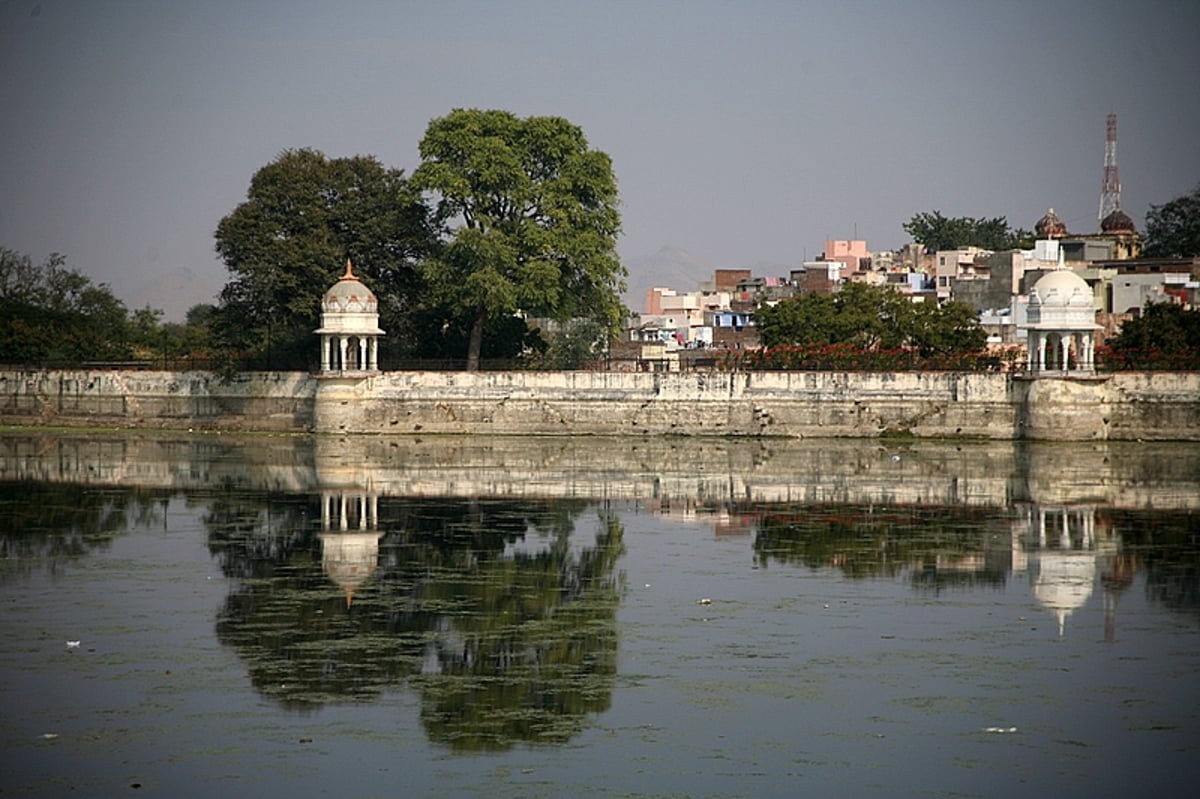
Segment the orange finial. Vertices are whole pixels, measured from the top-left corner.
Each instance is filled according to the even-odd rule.
[[[356,279],[352,271],[352,267],[351,260],[347,257],[346,266],[346,270],[344,274],[341,279],[344,280],[351,280]]]

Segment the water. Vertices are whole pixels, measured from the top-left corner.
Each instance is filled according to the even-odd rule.
[[[748,797],[790,795],[834,796],[1193,795],[1200,759],[1200,445],[1056,445],[845,442],[252,438],[9,433],[0,437],[0,619],[0,793],[14,796],[139,795]]]

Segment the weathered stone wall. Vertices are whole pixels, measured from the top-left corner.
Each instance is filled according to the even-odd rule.
[[[1200,440],[1200,374],[1134,373],[1070,379],[1024,377],[999,374],[786,372],[605,373],[601,372],[389,372],[366,378],[318,378],[298,373],[251,373],[226,383],[206,372],[0,371],[0,423],[14,424],[386,434],[597,435],[679,435],[817,437],[872,437],[886,434],[997,439],[1099,440]]]
[[[311,428],[315,382],[308,374],[284,372],[242,374],[227,382],[208,372],[179,372],[84,370],[29,371],[0,370],[0,423],[9,424],[187,429],[191,428],[272,431],[303,431]]]
[[[1114,377],[1101,409],[1113,411],[1105,417],[1108,438],[1115,440],[1200,440],[1200,373],[1124,373]]]
[[[606,435],[760,435],[802,437],[867,437],[888,433],[909,433],[919,436],[966,436],[1007,439],[1013,437],[1015,408],[1012,382],[1003,375],[968,375],[944,373],[830,373],[802,372],[718,373],[645,373],[561,372],[457,373],[391,372],[366,381],[320,380],[316,430],[353,432],[553,434],[558,433]]]

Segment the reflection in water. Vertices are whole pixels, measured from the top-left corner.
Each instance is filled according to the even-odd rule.
[[[617,562],[623,551],[622,528],[615,515],[600,512],[594,542],[584,547],[572,540],[577,518],[588,504],[568,501],[493,502],[449,499],[414,501],[332,492],[311,500],[279,503],[265,497],[243,498],[243,505],[208,515],[209,542],[227,575],[241,578],[218,617],[217,636],[246,659],[254,685],[265,695],[299,710],[330,702],[367,700],[409,682],[422,696],[422,720],[431,739],[462,750],[501,749],[520,741],[547,743],[566,740],[582,728],[587,715],[608,708],[616,667]],[[315,503],[320,530],[307,522]]]
[[[84,557],[94,550],[106,548],[114,538],[133,526],[148,527],[161,521],[161,505],[170,496],[170,491],[145,489],[112,489],[100,491],[73,484],[51,483],[30,480],[0,481],[0,550],[0,583],[19,576],[27,576],[31,570],[39,568],[55,573],[68,563]]]
[[[1040,603],[1061,637],[1069,638],[1079,608],[1103,595],[1106,639],[1118,640],[1121,598],[1140,578],[1148,600],[1200,625],[1200,447],[1144,449],[1111,445],[943,445],[923,441],[898,447],[856,442],[642,442],[330,440],[271,440],[270,444],[144,438],[100,441],[40,435],[36,440],[0,435],[0,506],[10,524],[0,529],[0,585],[80,560],[131,529],[167,522],[163,504],[181,492],[202,519],[208,548],[231,586],[215,619],[218,639],[240,656],[258,693],[285,707],[307,712],[327,704],[368,701],[405,687],[418,695],[427,738],[458,751],[498,750],[522,743],[564,743],[610,705],[616,679],[621,569],[628,509],[725,535],[744,534],[758,569],[831,571],[854,581],[889,578],[923,595],[1000,590],[1011,581]],[[611,497],[626,501],[621,516],[606,503]],[[751,649],[762,631],[746,630]]]
[[[381,533],[378,528],[378,497],[374,495],[327,491],[321,495],[321,534],[322,566],[327,576],[341,587],[345,595],[347,608],[352,604],[354,594],[375,571],[378,560]]]
[[[754,542],[755,563],[764,568],[775,563],[813,568],[835,568],[850,579],[905,576],[917,589],[938,591],[948,587],[1002,586],[1010,575],[1027,577],[1034,598],[1056,618],[1060,637],[1071,614],[1085,604],[1099,585],[1104,594],[1107,639],[1114,639],[1119,597],[1131,584],[1140,562],[1147,572],[1147,593],[1166,606],[1200,617],[1200,516],[1190,511],[1169,510],[1150,513],[1103,508],[1087,502],[1073,505],[1016,503],[1011,510],[948,507],[789,505],[739,510],[741,520],[757,530]]]
[[[1021,566],[1027,563],[1034,596],[1038,602],[1057,617],[1059,635],[1063,636],[1067,618],[1075,611],[1083,607],[1092,594],[1098,572],[1103,571],[1103,562],[1111,558],[1117,550],[1119,534],[1106,524],[1100,525],[1105,533],[1097,538],[1096,507],[1089,505],[1068,506],[1036,506],[1023,508],[1025,519],[1014,527],[1013,551],[1014,571],[1024,571]]]
[[[773,562],[817,568],[834,567],[850,578],[909,576],[916,588],[936,590],[957,586],[1003,584],[1009,571],[1007,552],[996,547],[993,532],[1002,526],[1002,510],[970,507],[821,505],[766,506],[759,511],[754,547],[756,562],[765,567]]]
[[[421,600],[432,608],[456,607],[455,612],[433,612],[440,633],[427,649],[423,677],[418,683],[422,696],[422,720],[431,737],[460,749],[480,750],[505,747],[515,741],[564,742],[581,729],[585,716],[608,709],[616,673],[618,582],[616,564],[622,552],[623,528],[615,515],[602,513],[594,545],[572,554],[568,537],[560,531],[538,552],[474,560],[474,565],[426,581]]]

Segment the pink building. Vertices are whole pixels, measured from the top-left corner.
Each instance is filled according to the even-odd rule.
[[[846,265],[846,274],[869,268],[871,263],[871,255],[867,248],[867,242],[863,240],[825,240],[824,261],[838,261]]]

